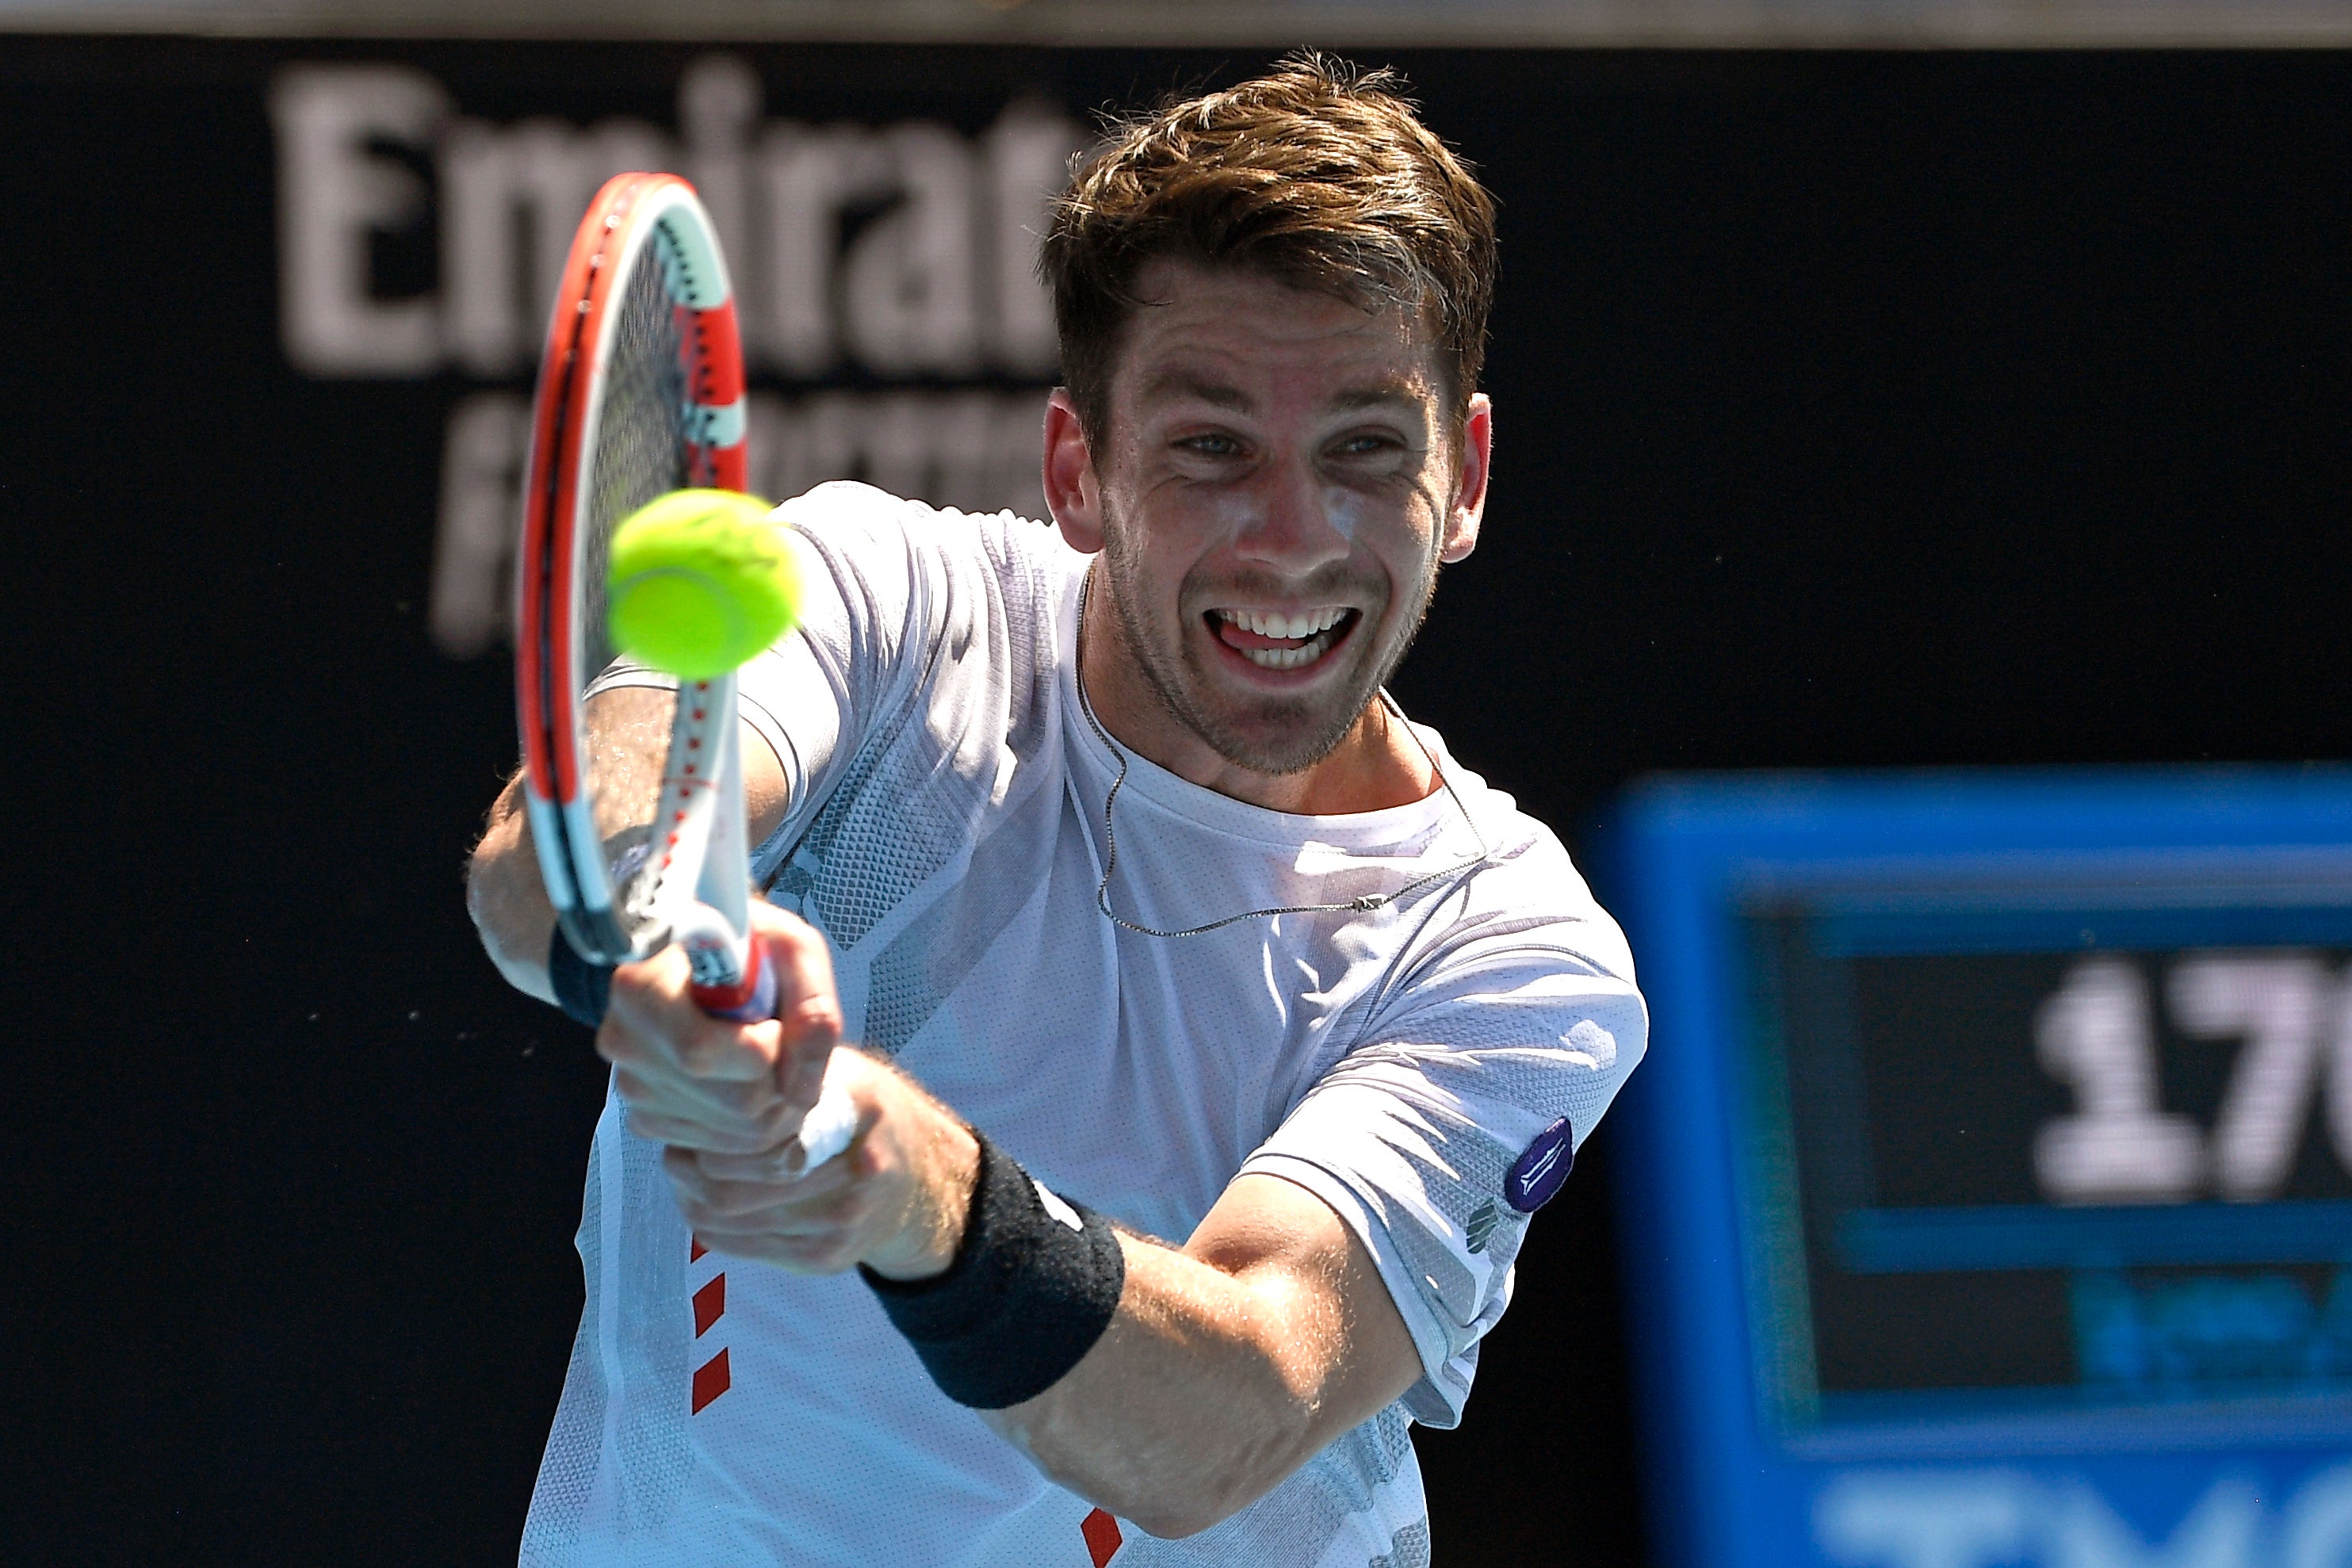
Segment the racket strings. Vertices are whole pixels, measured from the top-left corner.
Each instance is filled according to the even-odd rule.
[[[607,588],[611,538],[622,521],[649,501],[698,480],[688,458],[688,348],[667,276],[664,238],[656,230],[652,242],[636,252],[629,275],[622,280],[598,411],[590,494],[581,518],[583,533],[580,586],[587,670],[602,672],[620,651],[609,641]],[[609,810],[625,810],[649,830],[651,806],[639,791],[597,773],[589,782],[602,817]],[[641,856],[635,863],[614,867],[614,879],[620,907],[642,921],[654,892],[650,871]],[[614,791],[627,799],[606,799]]]
[[[589,523],[592,571],[583,574],[584,593],[593,599],[583,622],[597,638],[596,655],[588,668],[601,669],[616,652],[606,640],[604,578],[611,536],[621,521],[647,502],[688,483],[684,347],[663,270],[648,249],[641,252],[622,290],[621,309],[599,411]]]

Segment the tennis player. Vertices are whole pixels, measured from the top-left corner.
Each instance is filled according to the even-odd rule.
[[[1644,1047],[1646,1019],[1625,945],[1551,833],[1463,766],[1384,694],[1446,563],[1472,552],[1487,491],[1493,411],[1477,387],[1496,255],[1491,199],[1381,74],[1306,58],[1129,124],[1077,170],[1045,243],[1066,376],[1044,421],[1044,492],[1057,526],[940,511],[856,484],[825,485],[778,510],[806,584],[803,624],[742,674],[758,928],[787,976],[782,1021],[744,1028],[701,1016],[676,951],[608,974],[583,966],[552,931],[514,791],[501,798],[473,866],[472,905],[490,952],[514,983],[595,1024],[614,1086],[593,1147],[581,1231],[588,1300],[520,1552],[528,1564],[1422,1564],[1431,1543],[1408,1426],[1456,1424],[1526,1231]],[[593,702],[599,744],[659,769],[656,677],[619,666]],[[857,1104],[862,1132],[846,1154],[804,1171],[793,1131],[827,1073]]]

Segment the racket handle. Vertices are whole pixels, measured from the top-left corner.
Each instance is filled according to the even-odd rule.
[[[716,946],[703,931],[682,937],[698,976],[718,970],[722,978],[716,984],[691,983],[688,989],[694,1001],[708,1016],[740,1023],[763,1022],[775,1016],[777,994],[776,973],[763,944],[755,940],[742,942],[740,958],[730,952],[714,963]],[[802,1170],[812,1170],[843,1152],[857,1131],[857,1113],[845,1089],[835,1081],[830,1063],[819,1098],[807,1112],[796,1137],[803,1150]],[[728,967],[735,970],[737,978],[730,983],[722,977]]]
[[[693,976],[688,992],[698,1007],[709,1016],[741,1023],[761,1022],[775,1016],[776,993],[775,971],[758,942],[744,943],[742,952],[716,956],[711,950],[721,946],[717,942],[703,943],[690,939],[680,942],[688,948]]]

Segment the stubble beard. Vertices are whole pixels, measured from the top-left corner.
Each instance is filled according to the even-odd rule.
[[[1212,678],[1181,629],[1190,607],[1208,601],[1195,591],[1198,576],[1188,576],[1179,592],[1180,630],[1172,647],[1148,610],[1139,564],[1125,544],[1126,531],[1116,519],[1106,518],[1103,557],[1105,582],[1120,639],[1162,710],[1232,764],[1270,776],[1302,773],[1331,754],[1345,741],[1408,650],[1426,614],[1436,584],[1433,569],[1421,585],[1419,602],[1390,635],[1393,646],[1384,648],[1366,640],[1388,607],[1380,584],[1365,584],[1372,595],[1332,593],[1339,585],[1363,581],[1336,577],[1316,586],[1335,599],[1371,599],[1343,646],[1324,657],[1351,659],[1355,668],[1337,688],[1309,698],[1255,698],[1246,727],[1214,710],[1201,696],[1213,689]],[[1250,590],[1246,579],[1217,584],[1222,591]]]

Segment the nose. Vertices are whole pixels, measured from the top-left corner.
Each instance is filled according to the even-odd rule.
[[[1303,576],[1326,564],[1346,559],[1352,548],[1352,538],[1332,492],[1306,462],[1272,464],[1256,477],[1252,500],[1235,542],[1236,554],[1243,560],[1288,576]]]

